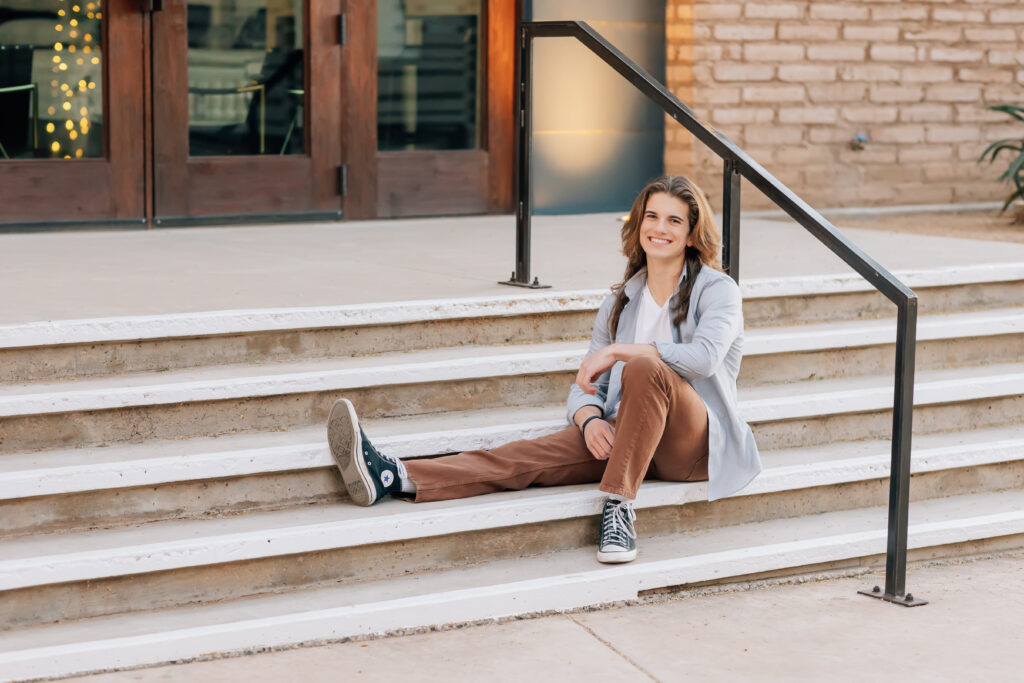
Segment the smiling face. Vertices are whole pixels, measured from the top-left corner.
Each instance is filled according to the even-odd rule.
[[[660,192],[649,195],[640,228],[640,245],[646,254],[648,260],[659,260],[675,262],[683,262],[685,247],[692,246],[689,222],[689,208],[683,201],[667,193]]]

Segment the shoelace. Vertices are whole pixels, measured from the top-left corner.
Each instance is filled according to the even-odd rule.
[[[381,458],[395,465],[399,478],[407,478],[407,472],[403,462],[398,457],[383,454],[378,452]]]
[[[402,461],[398,458],[394,456],[384,454],[379,451],[372,444],[366,436],[364,432],[360,431],[363,441],[364,454],[367,448],[371,449],[380,457],[386,461],[393,464],[395,467],[399,478],[407,478],[407,471]]]
[[[627,524],[623,519],[628,518],[629,522],[635,521],[636,515],[631,502],[626,501],[613,501],[606,506],[602,529],[605,545],[617,545],[624,548],[628,545],[626,537],[636,539],[636,533],[631,524]]]

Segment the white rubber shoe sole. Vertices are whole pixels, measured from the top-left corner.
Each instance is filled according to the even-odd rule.
[[[331,453],[339,469],[350,499],[353,503],[363,506],[369,506],[376,502],[376,488],[362,456],[362,441],[356,413],[352,404],[348,399],[341,398],[333,404],[327,423],[328,440]]]
[[[598,562],[612,564],[619,563],[625,563],[633,561],[637,556],[637,548],[630,550],[618,550],[605,552],[598,549],[597,553]]]

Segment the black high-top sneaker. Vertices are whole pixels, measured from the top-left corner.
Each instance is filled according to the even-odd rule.
[[[597,558],[600,563],[625,563],[633,560],[637,557],[636,534],[633,523],[636,516],[631,502],[614,500],[609,498],[605,502],[602,514],[601,531]]]
[[[396,458],[381,454],[371,443],[359,425],[356,413],[350,400],[342,398],[334,403],[328,419],[328,439],[332,455],[338,466],[350,498],[354,503],[364,506],[371,505],[388,493],[399,491],[402,478],[407,476],[404,465]]]

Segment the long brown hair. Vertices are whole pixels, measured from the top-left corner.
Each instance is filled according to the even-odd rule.
[[[684,253],[684,266],[686,275],[679,287],[673,324],[678,326],[688,314],[691,292],[697,276],[703,266],[708,266],[716,270],[721,270],[721,236],[713,217],[711,206],[703,192],[694,182],[682,176],[670,176],[666,175],[652,181],[638,194],[621,232],[622,250],[627,259],[627,264],[622,281],[612,287],[616,297],[610,320],[610,334],[614,340],[620,315],[626,304],[625,283],[647,265],[647,257],[640,244],[640,229],[650,196],[657,193],[665,193],[682,201],[688,208],[688,219],[692,246],[686,246]]]

